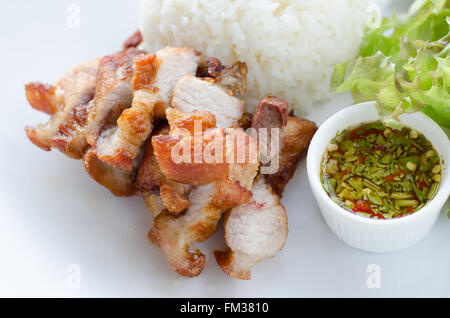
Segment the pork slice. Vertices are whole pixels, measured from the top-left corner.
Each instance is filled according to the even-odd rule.
[[[238,99],[221,86],[211,81],[200,79],[190,75],[184,75],[179,81],[175,87],[171,105],[184,113],[189,113],[193,111],[208,111],[216,117],[216,123],[218,128],[228,128],[236,125],[244,112],[245,106],[245,102]]]
[[[274,173],[260,175],[258,182],[254,184],[251,190],[253,194],[252,200],[248,203],[236,207],[227,213],[224,224],[225,238],[228,248],[223,251],[215,251],[216,260],[224,272],[233,277],[246,280],[250,279],[252,267],[265,258],[273,257],[284,245],[287,237],[288,229],[286,212],[279,200],[286,184],[292,176],[300,159],[304,156],[311,140],[317,128],[314,123],[307,120],[295,117],[288,117],[288,106],[287,102],[277,98],[270,97],[261,101],[253,117],[252,126],[258,130],[265,128],[278,128],[283,131],[280,135],[284,136],[279,143],[281,148],[280,153],[270,157],[271,161],[278,160]],[[258,139],[260,149],[264,147],[273,147],[270,139],[266,140],[260,135]]]
[[[98,135],[101,131],[111,112],[116,107],[120,107],[122,110],[131,106],[132,98],[131,82],[133,74],[133,66],[135,57],[144,53],[133,48],[126,51],[106,56],[102,58],[99,64],[96,80],[97,85],[95,90],[95,94],[92,106],[89,110],[88,115],[86,129],[87,141],[91,146],[95,146]]]
[[[258,170],[258,162],[253,162],[247,154],[242,161],[234,160],[233,163],[228,163],[227,173],[225,177],[211,183],[193,187],[188,198],[191,205],[182,216],[176,217],[164,211],[154,220],[152,229],[149,234],[149,238],[161,247],[173,270],[181,275],[190,277],[200,275],[206,264],[205,255],[197,249],[193,248],[193,244],[207,240],[217,229],[218,223],[223,213],[234,207],[248,202],[252,195],[250,189]],[[256,153],[256,142],[239,129],[233,129],[227,133],[231,136],[236,135],[236,140],[240,136],[247,136],[244,140],[254,145],[245,145],[248,149],[253,148]],[[235,138],[227,138],[226,154],[229,158],[231,152],[233,156],[237,153],[238,143],[235,143]],[[196,178],[203,179],[201,175]]]
[[[143,158],[138,169],[134,183],[137,189],[141,192],[147,207],[154,217],[155,217],[165,209],[172,213],[179,213],[188,208],[190,204],[186,197],[192,187],[178,183],[164,176],[161,171],[156,158],[150,138],[145,145]],[[151,135],[154,136],[163,136],[169,134],[169,128],[166,122],[158,126]]]
[[[137,192],[132,179],[135,172],[112,167],[98,158],[97,153],[93,147],[88,148],[83,157],[83,164],[86,170],[91,177],[100,184],[110,190],[115,196],[126,197],[135,195]]]
[[[87,121],[87,111],[89,107],[89,103],[86,104],[78,105],[73,108],[69,117],[65,122],[60,124],[57,132],[52,139],[52,147],[56,148],[70,157],[76,159],[81,159],[87,146],[87,143],[84,131]]]
[[[298,163],[306,156],[309,145],[314,135],[317,130],[317,126],[311,121],[297,117],[289,116],[286,127],[284,129],[284,141],[279,158],[279,165],[278,170],[274,173],[264,175],[266,182],[271,186],[275,193],[281,197],[284,191],[285,186],[295,173]]]
[[[225,238],[228,248],[224,251],[215,251],[214,253],[217,261],[224,272],[233,277],[246,280],[251,279],[251,268],[263,259],[272,257],[284,247],[287,237],[288,229],[286,212],[278,197],[261,177],[252,187],[253,196],[250,202],[234,208],[226,215],[224,223],[225,233]]]
[[[93,98],[96,85],[96,76],[99,60],[82,63],[70,70],[53,85],[48,85],[40,83],[30,83],[25,86],[27,99],[33,108],[47,113],[52,115],[47,123],[37,125],[36,127],[26,127],[26,132],[30,140],[35,144],[41,148],[48,151],[53,147],[52,141],[54,137],[58,132],[60,126],[65,124],[72,119],[74,115],[73,111],[74,107],[88,103]]]
[[[175,84],[184,74],[195,74],[200,53],[190,48],[167,48],[150,55],[143,55],[136,58],[134,64],[134,75],[132,81],[133,100],[130,108],[124,110],[117,121],[117,126],[112,126],[109,130],[104,130],[98,139],[97,146],[99,157],[110,165],[124,169],[131,169],[132,163],[144,142],[151,134],[154,118],[164,117],[164,112],[169,104]]]

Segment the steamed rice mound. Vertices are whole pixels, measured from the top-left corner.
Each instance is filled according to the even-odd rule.
[[[200,51],[206,56],[215,56],[228,65],[239,60],[247,63],[249,69],[247,98],[249,106],[254,106],[256,101],[268,95],[273,95],[285,98],[299,115],[305,115],[320,101],[330,97],[329,84],[334,64],[343,62],[356,55],[367,16],[367,8],[371,1],[367,0],[287,0],[283,1],[263,0],[141,0],[140,17],[140,25],[144,40],[143,48],[151,52],[167,46],[188,46]]]

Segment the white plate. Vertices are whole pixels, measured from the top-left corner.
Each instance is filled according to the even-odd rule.
[[[23,130],[25,125],[44,121],[45,117],[29,107],[24,96],[23,83],[34,80],[51,82],[67,69],[78,62],[119,50],[123,40],[137,28],[138,1],[75,1],[81,9],[81,28],[69,29],[66,25],[70,1],[41,1],[4,1],[0,13],[0,25],[2,32],[2,105],[0,109],[0,163],[3,170],[0,186],[0,296],[71,296],[220,297],[336,297],[450,296],[450,221],[443,212],[431,233],[415,247],[393,254],[371,254],[348,247],[334,236],[323,221],[308,185],[304,161],[287,187],[283,200],[288,212],[290,232],[286,246],[274,259],[263,261],[253,269],[251,281],[240,281],[226,276],[215,263],[211,251],[224,245],[221,230],[200,247],[207,254],[208,266],[200,277],[192,279],[181,278],[170,269],[161,251],[149,243],[145,237],[152,221],[140,198],[116,198],[88,177],[79,161],[68,159],[57,151],[43,152],[28,141]],[[351,102],[349,95],[342,95],[310,117],[319,122]],[[370,264],[377,264],[381,271],[381,288],[368,288],[366,282],[370,274],[366,271]],[[81,271],[81,288],[68,288],[69,264],[79,264]]]

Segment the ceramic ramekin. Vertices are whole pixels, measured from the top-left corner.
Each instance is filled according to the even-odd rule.
[[[412,246],[427,235],[437,219],[442,208],[450,194],[450,178],[449,173],[450,151],[450,143],[448,138],[441,128],[427,116],[421,113],[400,116],[401,122],[414,129],[423,133],[441,156],[442,174],[442,180],[436,196],[417,212],[402,218],[386,220],[382,219],[373,219],[362,217],[345,210],[334,203],[323,188],[320,179],[320,162],[330,141],[338,132],[350,126],[355,126],[363,122],[373,122],[380,118],[376,111],[374,102],[368,102],[349,107],[337,113],[328,119],[317,131],[308,150],[307,163],[307,169],[310,185],[324,219],[334,234],[350,246],[370,252],[392,252]]]

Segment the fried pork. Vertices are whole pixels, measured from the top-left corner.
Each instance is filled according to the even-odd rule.
[[[26,127],[26,132],[30,140],[36,145],[42,149],[48,151],[52,148],[57,148],[70,157],[80,159],[86,146],[83,134],[84,127],[77,125],[82,122],[82,116],[79,116],[79,109],[84,107],[94,96],[96,84],[96,76],[99,60],[82,63],[70,70],[60,79],[53,85],[48,85],[36,82],[30,83],[25,86],[27,100],[33,108],[51,115],[50,120],[44,124],[40,124],[35,127]]]
[[[149,136],[153,128],[154,117],[165,117],[164,112],[168,106],[172,95],[173,87],[184,74],[195,74],[200,54],[191,48],[166,48],[154,54],[147,54],[136,57],[134,64],[134,73],[131,86],[133,97],[131,107],[124,110],[117,121],[117,125],[103,131],[98,140],[97,148],[100,158],[113,166],[128,170],[132,168],[132,163],[138,154],[142,145]]]
[[[216,119],[217,127],[222,128],[226,128],[234,126],[242,116],[245,108],[245,102],[235,97],[222,86],[206,79],[202,79],[189,75],[185,75],[180,80],[175,87],[172,102],[172,106],[184,113],[189,113],[195,110],[200,111],[207,111],[213,114]]]
[[[137,49],[142,37],[139,30],[124,42],[123,51],[89,62],[82,63],[68,72],[53,85],[32,82],[25,86],[27,100],[33,108],[51,115],[47,123],[25,128],[29,139],[45,151],[55,147],[70,157],[81,159],[86,170],[92,178],[118,196],[141,195],[154,220],[148,237],[162,249],[172,269],[181,275],[191,277],[199,275],[206,265],[206,256],[193,245],[207,239],[217,230],[220,219],[226,214],[224,225],[227,248],[223,251],[215,251],[216,261],[229,276],[250,280],[251,268],[264,258],[272,257],[284,247],[288,231],[286,212],[279,200],[299,161],[303,157],[317,127],[312,122],[296,117],[288,117],[288,102],[271,96],[261,101],[255,114],[245,113],[245,101],[239,96],[246,92],[247,65],[240,61],[230,66],[223,65],[219,59],[210,57],[202,64],[200,53],[190,48],[164,48],[151,55]],[[270,133],[264,138],[243,132],[252,126],[257,132],[264,129],[279,128],[280,132],[276,137],[282,152],[268,161],[279,159],[279,166],[274,174],[261,174],[262,168],[269,164],[261,159],[272,146]]]

